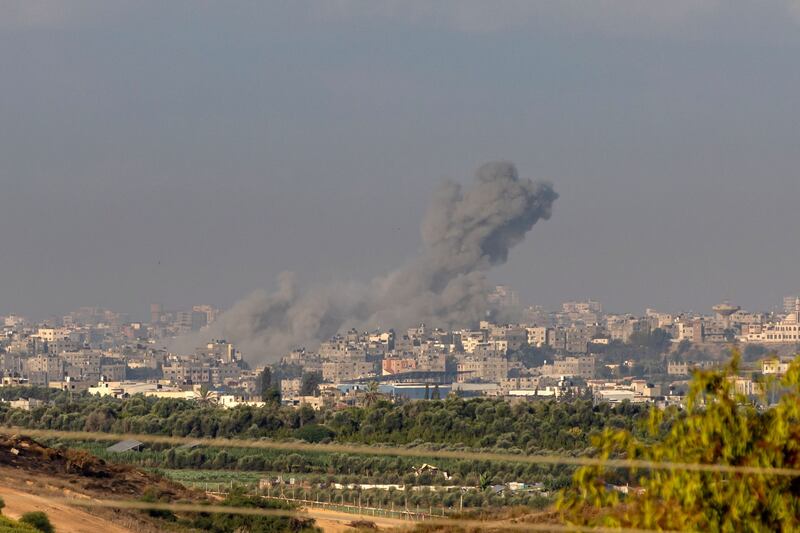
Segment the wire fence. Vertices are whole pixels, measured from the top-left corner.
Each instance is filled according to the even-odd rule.
[[[460,512],[456,509],[433,505],[409,507],[407,498],[404,506],[397,506],[392,502],[390,507],[383,507],[375,504],[375,499],[359,493],[352,495],[352,502],[346,497],[344,491],[335,496],[329,493],[327,501],[321,497],[325,495],[317,490],[301,488],[299,498],[296,488],[272,487],[265,489],[255,486],[242,485],[232,483],[184,482],[186,486],[202,490],[211,496],[224,497],[235,491],[240,490],[251,496],[273,501],[289,503],[293,505],[306,508],[325,509],[351,514],[393,518],[416,521],[421,521],[439,518],[447,518],[449,514]]]
[[[164,503],[156,503],[126,500],[95,500],[60,498],[52,498],[48,500],[54,503],[90,508],[94,507],[151,511],[168,511],[178,513],[212,513],[235,514],[251,516],[290,517],[303,519],[324,518],[338,518],[335,510],[316,510],[312,509],[298,510],[267,509],[248,507],[239,507],[208,504]],[[482,530],[523,531],[539,531],[589,533],[652,533],[656,530],[626,528],[592,527],[550,522],[546,523],[525,521],[521,519],[495,520],[482,520],[455,518],[432,518],[424,520],[424,524],[448,526],[457,526]],[[365,513],[358,515],[365,519],[369,519],[370,515]],[[402,525],[403,520],[398,520],[398,525]]]

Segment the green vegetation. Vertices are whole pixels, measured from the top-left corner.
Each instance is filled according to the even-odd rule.
[[[311,499],[324,502],[342,503],[352,505],[359,501],[365,506],[375,506],[383,508],[413,508],[455,511],[463,505],[464,509],[501,507],[516,505],[539,509],[553,504],[553,497],[535,490],[498,493],[489,488],[494,484],[500,484],[501,480],[487,476],[472,475],[469,480],[474,483],[474,488],[462,492],[460,488],[448,489],[402,491],[395,489],[335,489],[330,486],[331,479],[314,475],[290,474],[297,481],[295,486],[288,485],[266,489],[257,489],[261,478],[274,478],[281,474],[287,482],[287,473],[178,470],[157,470],[160,474],[191,487],[214,491],[218,490],[225,491],[239,489],[252,493],[301,499]],[[363,477],[354,476],[349,479],[335,479],[337,483],[347,484],[368,483]],[[419,480],[411,475],[405,480],[411,485],[419,485]],[[372,483],[382,482],[386,480],[371,480]]]
[[[323,382],[322,373],[318,371],[314,372],[307,372],[302,375],[301,382],[300,395],[305,396],[310,396],[314,395],[318,387]]]
[[[542,482],[545,490],[552,492],[569,485],[574,468],[565,466],[545,466],[505,462],[457,460],[436,460],[431,458],[385,457],[320,452],[312,453],[291,453],[269,450],[198,448],[191,450],[168,448],[157,449],[153,447],[144,451],[115,454],[106,451],[107,443],[70,442],[69,446],[83,448],[104,459],[168,472],[168,476],[191,485],[198,483],[221,483],[254,484],[262,477],[290,476],[314,485],[362,483],[372,484],[449,485],[477,486],[482,475],[495,485],[519,481],[529,483]],[[448,480],[441,474],[424,473],[417,477],[411,469],[424,463],[435,464],[452,476]]]
[[[580,399],[567,402],[545,401],[525,402],[513,405],[501,400],[448,398],[440,401],[419,401],[396,405],[375,397],[368,406],[337,411],[317,412],[307,407],[297,409],[271,404],[261,408],[245,407],[226,409],[189,401],[136,397],[120,400],[79,395],[52,394],[52,404],[27,411],[0,406],[0,421],[6,424],[33,428],[210,437],[301,439],[311,442],[336,442],[366,444],[387,443],[402,446],[427,446],[457,450],[468,448],[525,453],[552,451],[579,455],[590,452],[590,436],[607,427],[633,430],[637,419],[647,411],[639,405],[593,405],[591,401]],[[192,449],[152,444],[141,452],[107,453],[108,443],[72,442],[68,445],[82,447],[101,458],[138,465],[146,468],[254,472],[303,478],[314,487],[329,487],[331,483],[382,483],[424,486],[467,486],[481,488],[464,497],[465,507],[509,504],[543,506],[539,492],[502,495],[486,489],[510,482],[543,483],[542,490],[551,493],[569,485],[573,467],[466,460],[375,456],[322,452],[287,453],[273,450],[197,447]],[[412,497],[419,505],[451,506],[458,495],[418,494]],[[426,473],[415,477],[412,468],[427,462],[447,471],[451,477]],[[400,504],[403,495],[374,495],[376,502]],[[342,493],[331,493],[329,497],[340,497]]]
[[[559,506],[566,519],[575,524],[652,529],[715,531],[787,531],[800,529],[800,488],[795,477],[768,474],[739,474],[674,470],[637,470],[627,473],[594,467],[578,469],[573,486],[562,495]],[[794,362],[786,375],[777,383],[764,382],[764,391],[778,389],[782,393],[776,404],[768,409],[760,408],[736,392],[733,380],[738,371],[739,357],[735,352],[731,365],[721,371],[697,372],[692,381],[685,412],[652,410],[645,426],[646,433],[639,438],[626,429],[608,429],[594,439],[602,457],[625,457],[645,460],[795,469],[800,467],[800,360]],[[632,487],[627,496],[609,486],[610,483],[631,483]]]
[[[277,381],[277,385],[273,383],[273,379],[272,372],[269,366],[265,366],[259,377],[261,394],[262,401],[272,404],[279,405],[281,400],[280,390],[279,385],[280,381]]]
[[[0,533],[39,533],[39,530],[29,525],[15,521],[5,517],[0,516]]]
[[[39,511],[31,512],[23,514],[19,521],[22,524],[26,524],[38,531],[42,533],[54,533],[55,529],[51,523],[46,513]]]
[[[518,450],[529,453],[544,450],[581,450],[590,445],[590,435],[607,427],[633,429],[635,420],[647,411],[640,405],[594,405],[589,399],[558,402],[552,400],[528,402],[512,405],[500,399],[471,399],[449,398],[439,401],[413,401],[398,405],[379,399],[364,407],[354,407],[339,411],[316,412],[308,406],[297,409],[271,404],[261,407],[243,406],[231,409],[185,400],[147,398],[138,396],[122,400],[81,395],[71,397],[64,393],[49,393],[51,403],[28,411],[16,410],[0,404],[0,422],[6,425],[43,429],[136,433],[196,437],[273,438],[300,438],[313,442],[331,441],[370,444],[418,445],[423,443]],[[17,390],[17,395],[29,394],[33,389]],[[2,390],[9,397],[11,390]]]
[[[213,531],[219,533],[230,533],[246,531],[265,533],[282,532],[305,533],[320,532],[320,528],[314,527],[314,519],[302,519],[293,517],[269,516],[255,516],[235,514],[213,513],[200,513],[192,515],[187,525],[197,530],[204,531]],[[289,505],[282,502],[271,501],[249,496],[239,493],[231,493],[220,505],[235,507],[244,507],[264,509],[294,509]]]

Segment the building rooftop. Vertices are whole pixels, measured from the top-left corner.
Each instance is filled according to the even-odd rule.
[[[114,452],[124,452],[129,451],[136,450],[144,444],[140,441],[133,439],[121,441],[107,448],[107,451]]]

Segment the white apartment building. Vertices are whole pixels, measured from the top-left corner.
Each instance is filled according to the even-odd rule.
[[[796,344],[800,342],[800,323],[798,323],[798,316],[800,313],[800,299],[797,303],[798,308],[795,312],[788,315],[781,321],[777,323],[759,324],[752,324],[743,329],[743,334],[741,338],[744,342],[764,344]]]
[[[788,361],[783,361],[778,358],[769,358],[762,361],[762,374],[769,375],[781,375],[785,374],[789,367],[791,363]]]
[[[68,338],[70,334],[70,330],[63,328],[39,328],[36,333],[32,336],[40,339],[49,343],[51,343],[59,339]]]

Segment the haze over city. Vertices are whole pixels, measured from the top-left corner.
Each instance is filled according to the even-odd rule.
[[[225,0],[0,0],[0,533],[195,533],[286,533],[523,531],[800,531],[800,178],[800,0]]]
[[[800,110],[800,10],[795,2],[670,2],[636,9],[625,1],[492,4],[468,1],[435,7],[422,2],[238,4],[32,1],[0,4],[0,146],[1,310],[40,318],[95,304],[146,317],[149,304],[160,300],[177,308],[205,302],[226,308],[255,289],[273,290],[281,271],[294,271],[304,286],[342,280],[364,282],[401,267],[422,249],[418,224],[443,178],[467,185],[481,163],[494,160],[514,161],[522,177],[552,182],[560,196],[550,220],[537,226],[490,275],[490,281],[512,285],[525,303],[557,307],[563,300],[593,298],[618,311],[707,309],[725,297],[753,310],[774,310],[783,295],[797,292],[798,241],[796,203],[800,187],[796,133]]]

